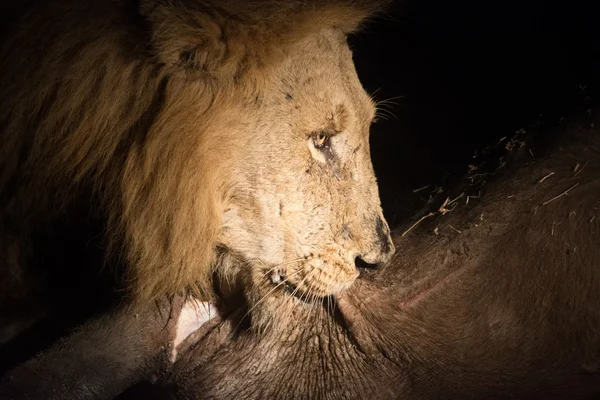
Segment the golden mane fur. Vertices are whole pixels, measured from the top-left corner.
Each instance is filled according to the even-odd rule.
[[[0,237],[4,243],[0,248],[5,253],[28,234],[32,226],[47,221],[87,190],[92,190],[95,207],[108,221],[106,236],[112,249],[127,257],[133,299],[145,301],[164,294],[191,290],[200,297],[210,296],[210,277],[215,261],[223,198],[216,156],[207,149],[220,140],[219,129],[227,123],[220,115],[241,88],[249,99],[268,77],[268,66],[284,54],[289,45],[323,27],[333,26],[350,33],[382,7],[382,1],[270,1],[217,0],[201,1],[95,1],[65,0],[48,2],[29,11],[5,41],[1,50],[0,111]]]

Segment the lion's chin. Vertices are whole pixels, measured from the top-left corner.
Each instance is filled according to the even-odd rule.
[[[290,271],[289,277],[283,284],[283,290],[287,293],[305,302],[309,302],[326,297],[335,295],[351,287],[359,275],[359,271],[354,267],[307,268],[302,266],[299,270],[295,270]]]

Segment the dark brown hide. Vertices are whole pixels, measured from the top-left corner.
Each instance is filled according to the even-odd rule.
[[[288,335],[258,338],[247,332],[231,338],[223,332],[229,322],[207,338],[210,343],[221,336],[224,344],[212,350],[201,340],[177,362],[166,385],[180,399],[350,398],[405,399],[568,399],[600,398],[600,249],[597,242],[600,231],[600,137],[591,133],[589,117],[579,125],[572,127],[569,139],[563,134],[549,157],[534,159],[524,150],[529,163],[521,168],[506,167],[499,178],[484,185],[482,199],[470,201],[441,217],[439,212],[402,237],[398,233],[404,232],[411,224],[396,232],[397,255],[386,269],[365,279],[336,301],[315,306],[295,304],[296,317],[290,318]],[[555,175],[537,183],[552,171]],[[554,198],[571,188],[567,195]],[[291,314],[289,307],[281,311]]]
[[[6,400],[27,399],[53,400],[66,399],[111,399],[129,387],[143,380],[150,379],[168,366],[172,343],[175,337],[177,319],[183,303],[180,297],[171,302],[163,301],[147,307],[123,307],[116,312],[103,315],[88,322],[74,331],[71,335],[60,340],[50,348],[22,364],[0,379],[0,399]]]

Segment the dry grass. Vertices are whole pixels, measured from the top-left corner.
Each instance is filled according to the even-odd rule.
[[[435,215],[435,213],[431,212],[430,213],[422,217],[416,222],[407,229],[401,236],[403,237],[409,232],[422,222],[422,221]]]
[[[542,183],[547,179],[555,174],[555,172],[551,172],[549,173],[537,181],[537,183]]]
[[[579,184],[579,182],[572,186],[556,196],[542,203],[542,206],[544,206],[560,198],[568,195],[570,191],[577,187]]]

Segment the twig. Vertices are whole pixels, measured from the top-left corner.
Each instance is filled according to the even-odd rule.
[[[448,203],[449,199],[449,197],[447,197],[438,210],[439,211],[440,211],[445,208],[445,207]]]
[[[455,204],[453,208],[449,209],[446,208],[446,205],[447,206],[459,198],[461,197],[459,195],[459,197],[451,202],[449,201],[449,197],[447,197],[445,201],[443,203],[438,210],[442,215],[444,215],[449,212],[453,211],[458,205],[459,204]]]
[[[414,191],[411,192],[415,193],[419,192],[428,188],[432,185],[430,184],[425,186],[412,190]]]
[[[448,225],[448,226],[459,234],[463,233],[462,232],[451,225]]]
[[[568,195],[569,192],[580,184],[578,182],[563,192],[556,196],[542,203],[542,206],[544,206],[555,200],[556,200],[564,196]]]
[[[552,223],[551,232],[551,236],[554,236],[554,227],[559,225],[562,223],[560,222],[561,223],[556,223],[554,220]]]
[[[597,217],[594,216],[593,215],[589,221],[589,223],[592,223],[595,219]]]
[[[478,195],[468,195],[466,201],[466,205],[468,205],[471,198],[476,199],[480,199],[481,195],[481,190],[480,192],[479,190]]]
[[[437,187],[439,188],[435,188],[432,192],[430,192],[429,198],[427,202],[427,204],[431,204],[438,194],[443,193],[444,191],[443,187]]]
[[[576,176],[580,173],[581,173],[588,163],[588,162],[587,160],[579,170],[575,170],[574,172],[574,176]]]
[[[478,173],[476,174],[470,175],[465,178],[466,179],[471,179],[471,181],[475,178],[480,177],[484,177],[488,175],[487,173]]]
[[[537,183],[542,183],[548,178],[554,175],[556,173],[554,172],[550,172],[550,173],[546,175],[537,181]]]
[[[404,232],[401,236],[403,237],[410,231],[414,228],[424,220],[436,214],[432,212],[430,212],[430,213],[422,217]]]
[[[494,174],[496,174],[500,169],[505,167],[506,166],[506,162],[502,161],[501,162],[498,167],[494,170]]]
[[[464,192],[462,193],[458,196],[452,200],[448,202],[444,205],[448,206],[454,203],[458,200],[462,198],[462,196],[463,198],[465,194]]]

